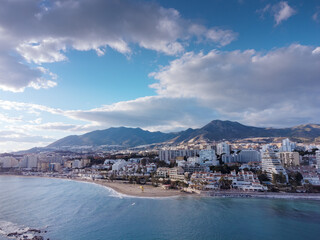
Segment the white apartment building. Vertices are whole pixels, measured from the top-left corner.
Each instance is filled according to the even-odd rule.
[[[207,149],[205,150],[200,150],[199,155],[199,156],[201,163],[199,164],[203,165],[202,164],[210,166],[214,165],[215,166],[219,164],[216,157],[215,150],[211,149]]]
[[[182,150],[160,150],[159,153],[159,157],[160,161],[164,161],[168,163],[170,163],[171,160],[175,160],[178,157],[193,157],[200,153],[198,152],[201,150],[195,150],[186,149]]]
[[[239,154],[226,154],[222,155],[222,158],[221,158],[224,163],[231,163],[240,162],[240,158]]]
[[[187,162],[188,163],[193,165],[198,164],[200,165],[201,161],[200,157],[188,157]]]
[[[317,169],[318,173],[320,173],[320,150],[318,150],[316,151],[316,155]]]
[[[230,154],[230,145],[225,142],[220,142],[222,143],[218,143],[216,147],[217,149],[217,154],[220,155],[224,153],[226,154]]]
[[[241,150],[239,154],[239,159],[241,163],[256,162],[257,162],[261,161],[260,156],[261,156],[259,152],[255,150]]]
[[[284,174],[288,182],[288,176],[286,172],[286,171],[282,165],[279,157],[277,153],[271,150],[267,150],[261,153],[262,168],[262,171],[266,171],[267,174],[270,179],[272,179],[272,175],[273,173],[278,174],[282,173]]]
[[[169,176],[169,177],[171,180],[175,180],[184,181],[185,179],[184,173],[184,169],[181,167],[173,167],[175,168],[170,168],[168,172]]]
[[[0,157],[0,166],[2,166],[2,168],[10,168],[17,167],[19,163],[19,162],[16,158],[8,156],[4,157]]]
[[[280,160],[282,164],[282,166],[287,167],[292,167],[299,166],[300,164],[299,157],[299,153],[297,152],[279,152],[278,155],[279,153]]]
[[[25,155],[22,159],[19,164],[19,167],[24,168],[37,168],[38,160],[38,156],[34,154],[30,155]]]
[[[295,149],[296,145],[296,143],[292,142],[287,138],[282,140],[282,145],[280,149],[281,152],[291,152]]]
[[[156,176],[159,177],[167,178],[169,175],[169,168],[167,167],[159,167],[156,171]]]
[[[81,160],[77,159],[73,161],[72,164],[72,168],[82,168],[82,164]]]

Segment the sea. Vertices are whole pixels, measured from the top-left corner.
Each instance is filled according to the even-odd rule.
[[[140,198],[121,195],[106,187],[94,184],[60,179],[4,176],[0,176],[0,240],[8,239],[5,234],[15,229],[32,228],[40,229],[47,232],[44,237],[51,240],[78,240],[137,239],[141,240],[150,239],[168,240],[183,239],[199,240],[204,239],[229,240],[246,240],[255,239],[267,240],[288,239],[292,240],[313,239],[320,239],[320,201],[272,199],[199,197],[194,195],[190,196],[162,198]]]

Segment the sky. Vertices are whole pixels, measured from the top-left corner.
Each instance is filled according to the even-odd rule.
[[[301,124],[320,123],[320,0],[273,1],[269,0],[160,0],[156,1],[110,0],[1,0],[0,5],[0,152],[7,152],[47,145],[56,140],[69,135],[76,135],[99,129],[122,126],[139,127],[146,130],[168,132],[200,127],[215,119],[238,121],[243,124],[261,127],[289,127]]]

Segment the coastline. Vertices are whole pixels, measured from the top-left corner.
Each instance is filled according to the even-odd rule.
[[[233,191],[215,191],[217,192],[212,192],[208,193],[209,198],[210,197],[235,198],[251,198],[262,199],[260,198],[269,199],[278,199],[297,200],[313,200],[320,201],[320,194],[316,193],[297,193],[277,192],[253,192]]]
[[[114,191],[121,196],[127,197],[148,198],[163,198],[185,196],[211,197],[216,198],[254,198],[277,199],[300,200],[313,200],[320,201],[320,194],[316,193],[297,193],[275,192],[255,192],[233,191],[213,191],[203,192],[200,194],[193,194],[174,189],[166,190],[160,187],[156,187],[147,184],[145,185],[125,183],[124,181],[115,181],[95,180],[95,181],[87,179],[71,178],[60,177],[40,176],[14,175],[15,174],[0,174],[0,176],[23,177],[47,178],[52,179],[57,179],[66,180],[96,184],[105,187]],[[144,191],[141,190],[140,186],[143,186]]]
[[[64,178],[60,178],[63,179],[72,180],[76,181],[96,184],[107,188],[111,189],[122,196],[128,197],[149,198],[161,198],[174,197],[190,195],[189,193],[186,193],[179,190],[175,190],[173,189],[167,190],[163,189],[160,187],[155,187],[151,185],[146,184],[144,185],[136,184],[132,184],[121,181],[112,181],[114,182],[99,180],[94,180],[96,181],[85,179],[79,179],[71,178],[73,179]],[[140,187],[140,186],[143,186],[143,192]]]
[[[15,174],[0,174],[0,176],[24,177],[44,178],[53,179],[57,179],[75,181],[80,182],[91,183],[99,185],[105,187],[114,191],[120,195],[126,197],[150,198],[163,198],[183,196],[192,195],[189,193],[183,192],[179,190],[169,189],[171,190],[166,190],[159,187],[155,187],[147,184],[145,185],[125,183],[122,181],[115,181],[111,182],[102,180],[96,180],[94,181],[89,179],[71,178],[60,177],[40,176],[15,175]],[[143,186],[144,191],[141,190],[140,186]]]

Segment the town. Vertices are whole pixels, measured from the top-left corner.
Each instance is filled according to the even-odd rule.
[[[140,149],[96,150],[92,151],[87,150],[75,151],[59,150],[47,152],[18,154],[0,154],[0,173],[29,176],[52,177],[95,181],[118,182],[152,186],[164,189],[178,189],[185,192],[196,193],[224,191],[265,192],[314,193],[320,192],[320,152],[318,145],[298,143],[282,138],[276,142],[262,143],[258,141],[237,141],[231,142],[223,141],[215,143],[202,141],[195,143],[190,143],[173,146],[160,146],[151,149],[146,146]]]

